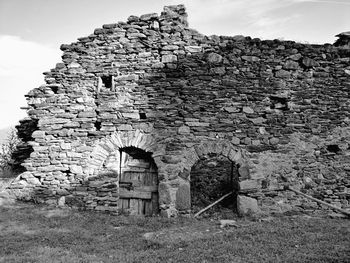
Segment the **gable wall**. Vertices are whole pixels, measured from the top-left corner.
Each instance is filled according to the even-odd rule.
[[[69,45],[62,45],[63,54],[61,63],[45,75],[46,84],[28,93],[29,117],[38,120],[38,129],[33,134],[32,144],[34,151],[24,164],[27,170],[11,188],[22,193],[32,189],[36,196],[53,203],[62,196],[71,196],[87,178],[98,175],[104,160],[94,162],[98,155],[97,147],[117,134],[131,141],[137,131],[153,139],[148,150],[153,152],[159,170],[162,208],[169,215],[176,214],[176,192],[190,181],[189,171],[197,158],[192,156],[193,148],[204,142],[209,142],[208,147],[214,142],[222,142],[241,152],[245,156],[241,161],[241,194],[256,199],[262,210],[279,212],[296,209],[319,209],[316,204],[303,200],[284,190],[284,185],[288,184],[319,198],[345,208],[349,206],[350,180],[349,146],[350,138],[350,50],[329,45],[309,45],[288,41],[252,39],[248,37],[208,37],[188,28],[184,6],[165,7],[161,15],[151,14],[139,17],[131,16],[126,23],[109,24],[95,30],[93,34]],[[105,88],[101,79],[105,76],[113,76],[113,88]],[[340,148],[336,153],[327,150],[327,145],[336,145]]]

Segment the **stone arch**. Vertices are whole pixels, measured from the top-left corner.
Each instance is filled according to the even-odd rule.
[[[148,133],[145,133],[139,130],[131,131],[123,132],[122,131],[114,132],[113,134],[98,141],[90,155],[84,168],[84,173],[89,176],[93,176],[96,175],[103,165],[107,158],[117,151],[123,148],[130,147],[134,147],[145,151],[146,152],[151,152],[157,167],[161,166],[160,158],[155,158],[164,150],[161,144],[157,143],[153,135]]]
[[[240,169],[240,175],[246,177],[249,172],[247,155],[244,150],[234,145],[230,142],[226,140],[209,140],[201,143],[191,148],[185,152],[183,157],[185,160],[184,169],[191,170],[193,166],[200,158],[204,157],[209,154],[214,154],[221,155],[228,158],[231,161],[239,165]]]
[[[223,140],[217,140],[213,141],[206,141],[195,147],[195,149],[199,158],[203,157],[208,154],[212,153],[226,157],[231,161],[236,163],[240,165],[241,166],[245,166],[247,163],[247,161],[244,153],[243,150],[235,146],[231,143],[227,141]]]
[[[247,155],[244,150],[234,145],[230,142],[226,140],[208,140],[202,142],[199,144],[192,147],[185,151],[182,157],[183,158],[182,167],[183,167],[182,171],[179,175],[176,188],[177,188],[175,195],[171,195],[175,198],[172,201],[176,210],[181,211],[191,210],[190,191],[190,173],[193,166],[203,157],[209,154],[215,154],[220,155],[225,157],[229,160],[238,165],[238,172],[240,177],[245,178],[249,177],[249,171],[248,160]]]

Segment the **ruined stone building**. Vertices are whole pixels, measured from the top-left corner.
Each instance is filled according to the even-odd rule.
[[[290,41],[268,40],[239,36],[205,36],[188,27],[187,16],[183,5],[165,7],[160,16],[156,13],[129,17],[127,21],[104,25],[86,37],[79,38],[77,42],[61,46],[63,60],[45,74],[45,84],[29,92],[27,96],[28,116],[18,128],[30,149],[30,155],[22,162],[26,170],[10,185],[9,190],[21,199],[95,210],[149,215],[159,213],[164,216],[173,216],[190,213],[193,205],[191,201],[201,199],[193,193],[203,194],[226,180],[227,189],[215,188],[212,199],[222,196],[228,191],[234,191],[237,208],[242,214],[259,211],[266,213],[293,211],[313,211],[321,208],[316,204],[285,190],[284,186],[289,185],[306,193],[342,208],[350,208],[350,48],[341,46],[301,44]]]

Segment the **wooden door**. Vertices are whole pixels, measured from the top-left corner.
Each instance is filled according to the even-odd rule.
[[[158,214],[159,207],[158,202],[158,177],[157,168],[151,156],[151,154],[133,147],[129,147],[122,150],[120,159],[119,198],[119,207],[121,208],[121,212],[132,215],[151,215]]]

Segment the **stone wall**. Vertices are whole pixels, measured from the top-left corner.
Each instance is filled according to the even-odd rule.
[[[124,147],[133,146],[152,153],[159,175],[159,203],[162,214],[168,216],[190,209],[190,171],[194,164],[209,153],[225,156],[239,166],[240,195],[255,199],[263,212],[279,212],[305,209],[318,210],[317,204],[304,200],[283,188],[288,184],[316,197],[345,208],[349,208],[350,190],[350,164],[349,159],[350,125],[350,49],[331,45],[309,45],[290,41],[268,40],[239,36],[229,37],[205,36],[188,27],[186,10],[180,5],[165,7],[163,13],[129,17],[127,22],[103,25],[92,34],[69,45],[62,45],[62,62],[45,74],[45,84],[29,92],[27,96],[29,118],[38,125],[29,143],[33,151],[23,164],[27,171],[17,178],[10,188],[19,197],[54,203],[60,200],[75,198],[86,181],[98,177],[109,157]],[[86,205],[84,197],[78,202],[91,209],[97,208]],[[117,175],[112,163],[109,168]]]

